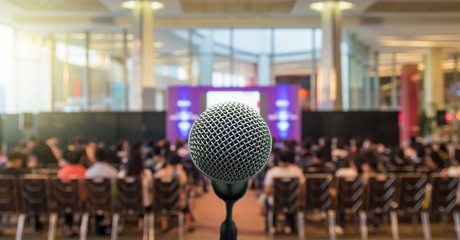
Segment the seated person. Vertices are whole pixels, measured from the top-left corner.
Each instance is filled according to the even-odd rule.
[[[6,165],[7,159],[7,155],[6,157],[3,151],[2,146],[0,146],[0,167],[4,167]]]
[[[128,159],[127,163],[126,168],[121,170],[118,174],[118,178],[139,177],[142,182],[143,202],[143,206],[146,212],[150,212],[153,202],[153,178],[152,174],[150,170],[145,168],[142,162],[141,147],[140,143],[134,143],[131,147],[131,149],[128,155]],[[138,215],[138,230],[142,231],[144,224],[144,219],[142,215]]]
[[[103,179],[107,178],[112,179],[112,183],[115,183],[115,179],[117,178],[118,174],[116,169],[106,162],[108,157],[106,150],[102,149],[96,149],[94,153],[94,164],[86,170],[85,177],[95,179],[96,182],[98,178],[99,179]],[[106,229],[106,224],[104,224],[104,220],[105,216],[103,215],[96,215],[96,232],[100,235],[105,235]],[[113,194],[115,195],[116,193],[114,190]],[[115,197],[117,196],[112,196]]]
[[[441,175],[447,177],[456,178],[460,178],[460,161],[456,160],[459,159],[457,156],[453,159],[452,158],[452,162],[451,166],[448,167],[441,171]],[[459,185],[457,190],[456,199],[457,206],[460,205],[460,185]]]
[[[163,182],[168,182],[172,180],[172,178],[178,178],[180,186],[181,192],[180,201],[180,205],[185,215],[185,228],[188,232],[193,230],[192,221],[193,223],[194,219],[189,207],[188,200],[188,192],[186,182],[187,184],[187,176],[181,165],[181,157],[175,152],[171,152],[169,155],[166,167],[158,171],[154,176],[155,178],[159,179]],[[165,231],[169,229],[168,219],[167,216],[163,216],[162,221],[162,229]]]
[[[302,185],[306,182],[302,171],[299,167],[293,164],[295,158],[295,154],[292,150],[286,149],[282,149],[279,154],[279,160],[278,165],[268,170],[265,176],[264,183],[264,192],[267,197],[266,204],[268,210],[273,204],[273,187],[275,178],[299,178],[299,188],[303,189]],[[294,226],[294,216],[291,214],[286,214],[286,219],[284,231],[286,233],[291,233]],[[272,229],[268,229],[273,233],[276,233],[277,218],[276,213],[274,214],[273,225],[274,225]]]
[[[58,160],[53,153],[53,152],[49,146],[47,145],[45,141],[32,137],[29,142],[30,148],[30,154],[29,159],[27,165],[28,163],[29,168],[43,168],[48,166],[49,165],[54,165],[58,164]]]
[[[327,154],[327,150],[323,149],[319,149],[313,152],[313,160],[311,165],[308,166],[303,170],[307,173],[329,173],[333,171],[335,167],[335,164],[331,162],[327,162],[326,159]]]
[[[153,173],[157,172],[165,166],[165,162],[166,162],[163,156],[163,152],[164,152],[162,148],[158,146],[154,146],[152,153],[153,152],[152,156],[146,159],[145,162],[145,167],[151,169]]]
[[[339,163],[338,168],[335,173],[335,176],[338,177],[349,177],[353,178],[358,176],[358,172],[356,167],[351,157],[347,159],[343,160]]]
[[[336,178],[337,177],[346,178],[356,178],[358,175],[358,171],[352,159],[353,158],[349,158],[345,160],[344,160],[340,163],[339,167],[335,173]],[[339,225],[338,227],[337,225],[335,230],[337,234],[342,235],[344,232],[346,222],[345,217],[345,213],[339,213],[338,216],[339,221]],[[333,195],[336,195],[336,189],[332,189]]]
[[[17,177],[24,174],[29,173],[27,170],[23,169],[23,155],[21,152],[17,151],[13,151],[7,154],[6,167],[7,168],[0,168],[0,174],[3,175],[8,175]],[[2,233],[2,225],[0,225],[0,236]],[[2,220],[1,215],[0,217],[0,223]],[[36,223],[41,224],[38,220]]]
[[[63,167],[59,170],[57,175],[60,179],[64,181],[68,181],[73,178],[76,178],[80,180],[80,195],[83,202],[86,199],[84,187],[84,181],[86,170],[80,163],[80,154],[76,151],[71,151],[67,150],[63,155],[62,162]],[[65,216],[64,233],[68,237],[78,236],[78,232],[79,228],[74,223],[73,218],[74,218],[73,214],[68,214]]]
[[[103,149],[97,149],[95,152],[95,163],[86,171],[85,176],[87,178],[105,178],[116,179],[118,174],[116,169],[106,162],[107,160],[107,154],[105,150]]]
[[[29,173],[29,171],[28,170],[23,168],[24,164],[23,163],[23,154],[19,151],[13,151],[9,153],[8,152],[7,157],[6,168],[1,168],[0,170],[0,174],[13,175],[17,176],[20,175]]]

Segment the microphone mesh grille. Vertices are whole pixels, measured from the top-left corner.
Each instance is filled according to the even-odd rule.
[[[271,135],[268,126],[262,117],[253,109],[245,104],[231,102],[213,105],[200,115],[192,126],[189,137],[189,146],[191,158],[194,163],[204,174],[212,179],[229,183],[237,182],[249,179],[262,170],[268,160],[271,150]]]

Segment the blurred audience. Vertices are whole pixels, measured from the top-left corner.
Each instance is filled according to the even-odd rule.
[[[295,152],[288,148],[285,148],[280,151],[278,158],[278,165],[268,170],[265,176],[264,185],[264,192],[267,197],[266,202],[267,210],[270,210],[272,207],[274,202],[273,197],[273,187],[275,178],[299,178],[299,186],[303,185],[305,181],[302,171],[298,166],[294,164]],[[294,214],[285,214],[284,232],[290,234],[294,226]],[[272,229],[268,229],[273,233],[277,233],[277,213],[275,213],[273,217],[273,225]],[[302,187],[299,189],[303,189]]]
[[[141,153],[141,143],[134,143],[130,148],[127,161],[126,168],[121,170],[118,174],[118,177],[122,178],[129,177],[140,177],[142,182],[143,200],[143,206],[148,213],[151,209],[153,201],[153,176],[150,170],[145,168],[143,164]],[[144,220],[143,216],[139,216],[138,221],[138,228],[141,232],[144,225]]]
[[[14,175],[17,176],[31,172],[29,170],[23,167],[24,166],[23,161],[23,156],[21,152],[19,151],[12,151],[7,154],[7,157],[6,168],[0,169],[0,174]]]
[[[85,201],[86,197],[86,193],[84,189],[84,183],[83,181],[85,177],[86,170],[87,169],[80,164],[81,159],[81,155],[76,151],[72,151],[68,150],[64,152],[62,160],[63,160],[63,167],[58,171],[57,176],[63,181],[68,181],[75,178],[80,180],[80,196],[82,201]],[[74,213],[65,214],[64,233],[67,237],[71,237],[78,236],[79,232],[79,228],[74,221]]]
[[[143,190],[143,207],[150,212],[153,202],[153,181],[154,177],[164,181],[169,181],[175,177],[179,178],[181,193],[181,207],[186,217],[185,228],[192,231],[194,219],[189,202],[190,197],[200,197],[202,192],[206,192],[209,182],[192,164],[186,141],[176,141],[172,147],[168,140],[150,140],[144,144],[138,143],[131,144],[126,140],[120,140],[117,145],[111,146],[100,140],[96,141],[78,135],[68,146],[61,145],[58,139],[52,138],[45,142],[35,137],[11,149],[5,157],[4,151],[0,151],[0,174],[4,174],[20,176],[22,174],[60,167],[57,176],[63,180],[73,178],[95,178],[138,177],[142,180]],[[263,203],[264,208],[269,209],[273,201],[273,182],[276,177],[297,177],[303,185],[305,173],[328,173],[340,177],[351,177],[362,176],[365,183],[367,177],[376,174],[410,172],[435,173],[439,172],[444,176],[460,177],[460,144],[456,145],[445,143],[423,144],[414,137],[401,147],[395,146],[390,147],[380,143],[375,143],[368,139],[361,140],[357,138],[350,139],[347,146],[344,139],[323,137],[316,141],[309,137],[299,144],[295,141],[285,140],[281,141],[273,140],[272,152],[267,165],[251,182],[252,186],[261,197],[267,196]],[[79,233],[73,221],[73,215],[66,216],[64,234],[71,237]],[[294,230],[294,216],[287,215],[284,232],[288,233]],[[345,215],[338,215],[339,226],[338,233],[343,232],[345,223]],[[170,227],[169,218],[162,218],[162,227],[166,232]],[[374,225],[379,226],[381,215],[376,214],[374,218]],[[143,228],[143,217],[139,216],[138,224],[139,230]],[[81,192],[82,201],[86,200],[82,183]],[[276,228],[268,230],[276,233]]]
[[[95,152],[95,162],[91,167],[87,169],[86,174],[85,173],[86,178],[105,178],[116,179],[118,175],[118,170],[113,167],[109,164],[107,162],[107,155],[106,150],[102,149],[97,149]]]
[[[46,142],[41,139],[33,137],[29,141],[28,145],[29,149],[29,159],[27,164],[29,168],[45,168],[49,166],[54,166],[58,164],[58,160],[51,149]]]
[[[153,173],[157,172],[161,169],[165,167],[166,163],[165,159],[164,154],[165,151],[159,146],[154,146],[152,152],[152,156],[148,156],[150,157],[145,160],[145,167],[146,167],[152,170]]]
[[[181,156],[179,156],[177,152],[171,152],[169,155],[166,167],[161,169],[155,174],[155,178],[159,179],[163,182],[171,182],[173,178],[178,178],[181,191],[180,202],[180,206],[185,216],[185,229],[189,231],[193,230],[193,226],[194,218],[190,210],[190,207],[188,199],[189,195],[187,185],[187,175],[183,168],[181,164]],[[166,216],[162,216],[162,227],[163,231],[167,231],[170,227],[169,221],[170,219]]]

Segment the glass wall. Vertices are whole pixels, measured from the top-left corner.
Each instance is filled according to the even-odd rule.
[[[88,87],[89,81],[89,69],[87,68],[88,62],[89,51],[87,48],[87,34],[83,33],[77,33],[73,34],[53,34],[54,45],[54,49],[55,54],[53,64],[53,107],[55,111],[87,111],[89,108],[89,85]]]
[[[199,67],[193,68],[193,82],[204,85],[212,85],[218,87],[240,87],[256,85],[268,85],[276,83],[296,83],[308,88],[310,75],[315,71],[311,70],[318,60],[313,58],[315,53],[317,59],[320,55],[322,34],[320,30],[308,29],[244,29],[236,28],[234,29],[199,29],[193,30],[192,65]],[[292,76],[301,76],[297,78]]]
[[[124,98],[123,100],[125,86],[127,82],[125,70],[127,51],[125,50],[129,36],[122,31],[99,31],[88,34],[88,64],[89,68],[88,79],[88,94],[89,98],[88,107],[89,111],[118,111],[123,110]]]
[[[41,35],[15,31],[11,27],[0,26],[0,71],[3,75],[0,79],[0,113],[55,111],[129,111],[129,84],[133,75],[132,46],[133,38],[129,29],[103,30],[74,33],[57,33]],[[156,77],[156,102],[157,110],[164,110],[167,87],[173,85],[211,85],[217,87],[240,87],[281,83],[299,84],[301,88],[300,95],[303,110],[315,109],[315,85],[322,47],[322,30],[313,28],[210,28],[182,29],[156,27],[154,33],[154,66]],[[374,60],[375,52],[356,40],[351,40],[346,34],[342,46],[342,81],[344,88],[344,105],[349,106],[346,110],[383,109],[398,109],[400,100],[399,78],[401,66],[405,64],[418,64],[423,77],[424,50],[420,50],[378,54],[378,61]],[[448,99],[456,100],[459,87],[455,85],[459,78],[455,66],[455,61],[460,55],[446,51],[443,63],[446,74],[446,93],[450,94]],[[378,103],[369,106],[364,104],[369,96],[375,102],[372,94],[378,91]],[[377,63],[379,79],[372,79],[375,71]]]
[[[3,59],[16,59],[16,61],[3,60],[15,66],[9,68],[7,64],[1,64],[6,69],[14,69],[14,73],[6,74],[1,83],[3,88],[16,89],[15,91],[4,91],[4,99],[0,105],[1,112],[16,112],[63,111],[68,112],[91,111],[127,111],[129,87],[132,74],[131,46],[133,38],[128,29],[94,31],[75,33],[55,33],[44,36],[16,32],[8,28],[10,42],[1,45],[6,49]],[[311,29],[273,29],[269,28],[253,29],[186,29],[156,28],[154,34],[156,86],[160,98],[165,98],[167,87],[171,85],[210,85],[218,87],[241,87],[257,85],[268,85],[276,83],[297,83],[308,89],[310,75],[316,72],[312,70],[320,55],[321,31]],[[18,92],[22,96],[28,95],[34,98],[19,97]],[[15,42],[16,48],[10,47]],[[31,69],[28,71],[19,71],[23,69]]]
[[[276,80],[277,83],[285,83],[298,84],[302,87],[300,96],[302,109],[306,110],[315,108],[315,97],[311,95],[311,88],[315,86],[318,69],[317,68],[320,57],[322,44],[322,31],[319,29],[274,29],[274,41],[273,48],[274,54],[273,63],[273,76]]]
[[[12,28],[5,26],[0,25],[0,70],[1,74],[0,81],[0,113],[12,112],[16,109],[16,105],[15,98],[16,100],[15,90],[14,73],[14,66],[13,62],[14,56],[14,32]]]
[[[50,51],[48,38],[33,34],[17,31],[15,35],[15,81],[17,97],[17,111],[22,112],[30,112],[51,111],[51,99],[52,91],[51,86]]]

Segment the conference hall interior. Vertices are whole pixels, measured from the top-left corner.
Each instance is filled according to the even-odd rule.
[[[418,239],[460,239],[460,0],[69,0],[0,0],[0,239],[13,240],[104,240],[212,240],[377,239],[409,240]]]

